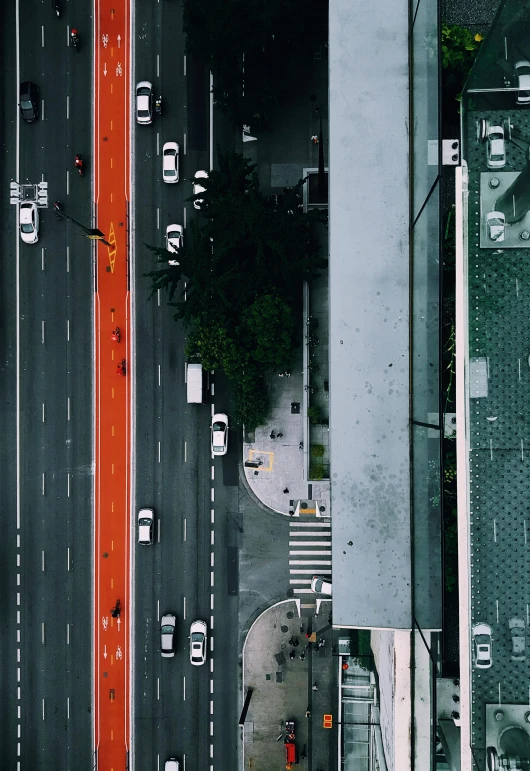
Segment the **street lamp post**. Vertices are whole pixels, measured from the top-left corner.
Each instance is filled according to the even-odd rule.
[[[77,225],[86,235],[90,240],[98,240],[109,247],[113,245],[106,241],[104,233],[98,229],[88,228],[78,221],[69,215],[65,213],[60,204],[57,202],[53,204],[54,210],[62,217]]]

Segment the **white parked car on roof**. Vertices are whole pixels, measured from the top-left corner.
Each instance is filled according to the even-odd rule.
[[[485,669],[492,667],[492,639],[491,628],[488,624],[482,623],[473,625],[472,630],[473,654],[474,662],[476,667]]]
[[[489,239],[496,242],[502,242],[505,238],[505,216],[502,212],[494,211],[488,213],[486,216],[486,223]]]
[[[488,128],[487,141],[487,166],[490,168],[502,168],[506,163],[506,153],[504,128],[501,126],[491,126]]]
[[[530,105],[530,62],[526,60],[521,60],[514,64],[515,73],[517,80],[517,86],[519,90],[517,96],[517,104],[522,105]]]

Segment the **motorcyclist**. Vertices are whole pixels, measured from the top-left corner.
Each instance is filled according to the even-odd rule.
[[[72,43],[74,47],[78,45],[79,41],[79,34],[77,29],[72,27],[71,32],[71,37]]]
[[[121,336],[119,327],[116,327],[116,329],[112,331],[112,341],[117,342],[119,343],[121,339]]]
[[[80,154],[76,154],[75,159],[75,167],[78,168],[83,168],[83,160],[81,155]]]

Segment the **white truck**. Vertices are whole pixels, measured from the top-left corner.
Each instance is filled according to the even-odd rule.
[[[202,364],[196,363],[186,363],[187,403],[203,403],[203,379]]]

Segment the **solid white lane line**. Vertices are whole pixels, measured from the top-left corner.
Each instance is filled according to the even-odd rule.
[[[44,98],[41,102],[41,120],[44,121],[45,119],[45,105]]]
[[[67,421],[70,421],[71,417],[70,401],[70,397],[68,397],[67,400]]]
[[[187,65],[186,59],[186,55],[184,55],[184,60],[183,65],[184,63],[183,70],[183,74],[185,78],[186,76],[186,63]]]
[[[186,620],[186,597],[184,597],[183,600],[183,620]]]
[[[43,621],[41,624],[41,644],[45,645],[45,624]]]
[[[44,549],[41,554],[41,569],[43,573],[45,570],[45,554]]]
[[[69,273],[70,271],[70,248],[71,247],[67,246],[66,255],[66,272]]]
[[[183,140],[183,154],[186,155],[187,149],[187,135],[188,134],[184,133]]]
[[[45,322],[43,319],[41,322],[41,343],[44,344],[45,342]]]
[[[69,343],[70,339],[70,323],[68,318],[67,320],[67,340]]]
[[[45,260],[44,258],[45,252],[44,247],[41,247],[41,270],[44,271],[45,264]]]
[[[157,229],[160,229],[160,210],[158,206],[157,209]]]
[[[160,388],[161,384],[161,366],[159,363],[158,368],[158,385]]]
[[[158,446],[158,461],[160,464],[161,460],[161,442],[159,439]]]

